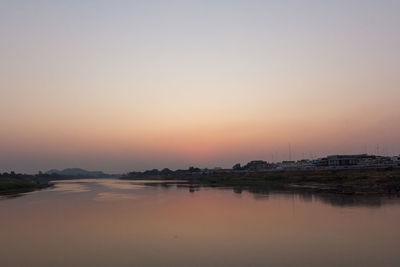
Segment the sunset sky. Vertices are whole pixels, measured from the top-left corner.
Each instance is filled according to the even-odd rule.
[[[0,170],[32,173],[55,168],[79,167],[116,173],[154,168],[226,167],[256,159],[279,161],[288,159],[288,147],[290,142],[293,159],[314,158],[337,153],[376,153],[378,144],[380,154],[400,155],[400,1],[231,1],[12,1],[2,0],[0,6]]]

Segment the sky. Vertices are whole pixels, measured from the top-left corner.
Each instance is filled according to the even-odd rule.
[[[289,160],[289,145],[292,159],[316,158],[331,154],[366,153],[388,155],[400,154],[400,1],[379,0],[313,1],[217,1],[16,1],[0,0],[0,170],[33,173],[54,168],[78,167],[115,173],[156,168],[226,167],[256,159],[271,161]]]

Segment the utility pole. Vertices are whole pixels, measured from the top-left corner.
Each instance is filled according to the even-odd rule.
[[[291,145],[289,142],[289,148],[288,146],[289,150],[289,161],[292,161],[292,156]]]

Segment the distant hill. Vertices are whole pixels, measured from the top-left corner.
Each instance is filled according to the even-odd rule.
[[[90,171],[79,168],[69,168],[62,170],[52,169],[46,172],[46,174],[51,175],[57,175],[65,177],[66,176],[70,178],[104,178],[115,177],[119,175],[117,175],[107,174],[101,171]]]

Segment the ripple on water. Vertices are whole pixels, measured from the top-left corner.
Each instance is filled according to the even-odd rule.
[[[109,192],[100,192],[102,193],[98,193],[94,199],[94,200],[99,201],[115,201],[124,200],[133,199],[137,198],[137,196],[130,194],[121,193]]]
[[[91,190],[86,186],[80,183],[68,182],[57,182],[56,181],[55,186],[52,190],[53,191],[60,191],[66,193],[74,193],[87,192]]]
[[[112,181],[108,180],[106,181],[99,181],[98,183],[103,186],[107,187],[111,189],[116,189],[131,190],[142,189],[147,187],[144,185],[135,184],[134,182],[122,181],[116,180]]]

